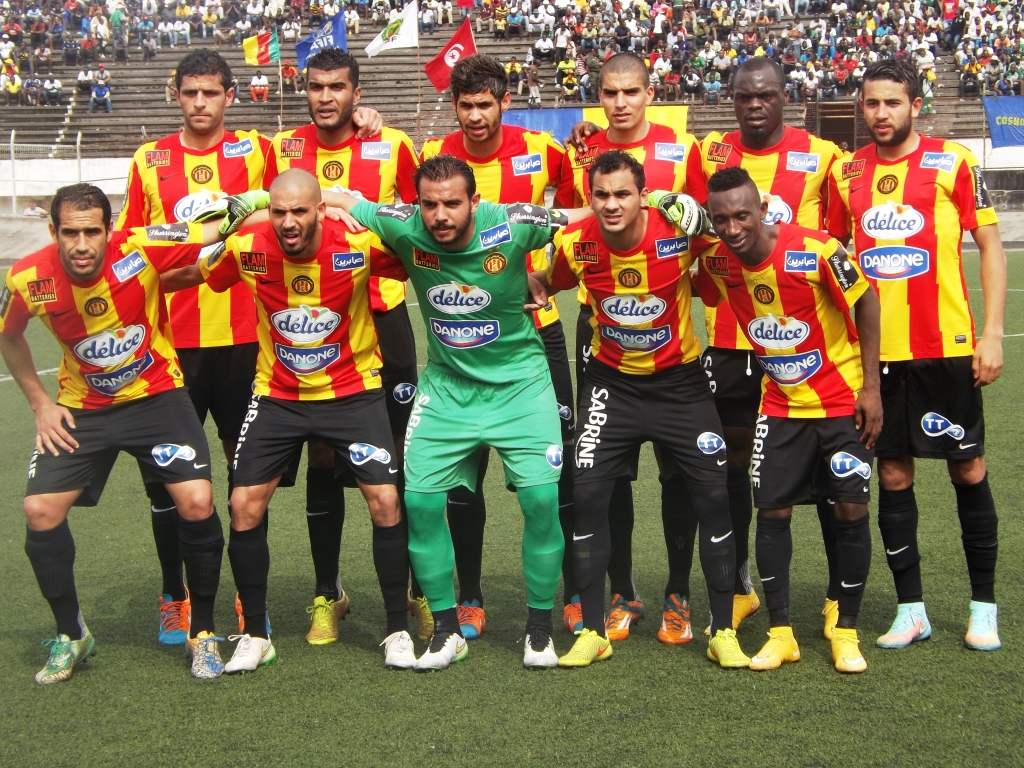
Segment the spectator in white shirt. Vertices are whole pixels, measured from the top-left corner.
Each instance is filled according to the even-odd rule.
[[[252,28],[252,25],[246,17],[241,17],[235,26],[237,37],[236,45],[241,45],[243,39],[249,36]]]
[[[269,82],[266,76],[258,69],[256,73],[251,79],[250,84],[250,95],[253,103],[259,101],[268,102]]]
[[[180,40],[184,40],[186,46],[191,46],[190,31],[190,25],[186,20],[179,18],[174,24],[174,31],[172,35],[173,48]]]
[[[346,30],[350,33],[359,34],[360,24],[360,18],[358,13],[351,5],[345,12],[345,17]]]
[[[285,41],[293,42],[298,40],[301,34],[301,24],[293,18],[285,22],[282,28],[283,37]]]
[[[444,0],[439,3],[438,12],[438,24],[454,24],[454,10],[451,0]]]
[[[173,23],[163,19],[157,26],[157,48],[162,48],[165,40],[170,47],[173,47],[173,40],[172,38],[174,30]]]

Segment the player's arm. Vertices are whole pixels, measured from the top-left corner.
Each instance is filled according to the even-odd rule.
[[[658,209],[664,218],[671,223],[678,225],[688,236],[703,235],[712,231],[710,219],[702,205],[691,195],[660,190],[653,190],[648,193],[647,204]]]
[[[361,141],[367,139],[380,133],[383,127],[383,121],[380,113],[371,107],[359,106],[354,111],[352,117],[352,124],[356,130],[356,138]]]
[[[539,309],[548,305],[549,296],[560,291],[574,288],[579,285],[579,277],[573,270],[565,254],[565,234],[561,231],[557,231],[553,239],[554,254],[547,269],[529,273],[529,289],[533,303],[526,305],[525,309],[532,310]]]
[[[115,229],[121,230],[142,226],[148,221],[148,201],[143,186],[141,173],[138,160],[134,158],[130,168],[122,209],[117,218]]]
[[[1003,363],[1003,353],[1002,342],[1004,334],[1003,324],[1007,286],[1007,267],[1006,258],[999,231],[998,224],[985,224],[970,231],[979,248],[982,290],[984,299],[984,330],[976,346],[972,366],[976,388],[993,383],[1000,376]]]
[[[725,297],[718,284],[705,267],[703,258],[698,258],[696,271],[687,271],[690,276],[693,291],[707,307],[717,307]]]
[[[587,138],[597,133],[601,130],[600,126],[588,121],[580,121],[574,125],[567,141],[579,153],[585,152],[588,147],[586,141]]]
[[[880,394],[879,363],[880,345],[880,304],[877,294],[869,285],[854,305],[855,323],[860,343],[861,357],[863,372],[863,388],[858,397],[855,409],[855,425],[861,432],[861,442],[869,449],[873,447],[882,429],[882,404]]]
[[[837,176],[837,169],[843,167],[841,163],[837,165],[835,163],[827,176],[827,189],[824,202],[826,228],[829,234],[841,243],[845,249],[849,247],[852,234],[852,221],[851,214],[841,193]]]

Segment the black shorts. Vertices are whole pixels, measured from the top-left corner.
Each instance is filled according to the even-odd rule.
[[[233,441],[237,439],[251,397],[259,346],[258,342],[253,342],[229,346],[178,349],[177,353],[186,385],[200,423],[204,425],[208,413],[214,418],[220,440]]]
[[[539,334],[544,344],[547,360],[558,407],[563,443],[571,442],[574,434],[575,411],[571,377],[566,348],[566,343],[562,324],[559,320],[539,329]]]
[[[205,433],[185,389],[175,389],[100,409],[71,409],[76,426],[72,433],[80,447],[73,453],[62,452],[56,457],[47,452],[34,452],[30,461],[26,496],[64,492],[80,488],[84,489],[74,506],[87,507],[96,506],[118,455],[122,450],[136,458],[146,483],[175,483],[198,479],[211,480],[210,455]]]
[[[832,418],[790,418],[759,415],[756,420],[752,469],[754,504],[758,509],[779,509],[807,503],[816,498],[852,503],[868,503],[870,496],[870,482],[874,452],[863,447],[852,415]]]
[[[702,354],[701,361],[709,381],[723,426],[753,428],[758,415],[762,391],[763,370],[757,361],[752,351],[709,347]]]
[[[712,395],[698,360],[648,375],[623,374],[596,360],[591,360],[587,367],[583,385],[584,404],[576,425],[574,482],[578,484],[627,477],[636,480],[639,445],[650,440],[661,448],[663,477],[682,474],[688,483],[705,486],[723,484],[726,480],[726,449]]]
[[[386,407],[393,435],[404,435],[416,390],[418,374],[415,340],[406,303],[402,303],[391,310],[373,313],[382,361],[381,378],[386,400]]]
[[[580,304],[576,330],[576,352],[575,365],[577,388],[576,412],[580,413],[586,410],[582,407],[584,390],[583,384],[585,371],[592,351],[593,329],[590,324],[593,313],[592,307],[588,304]]]
[[[904,456],[956,460],[968,460],[984,455],[984,417],[981,388],[975,388],[972,368],[973,356],[956,357],[880,363],[881,396],[883,407],[883,428],[875,449],[878,457],[899,457]]]
[[[252,395],[234,455],[233,478],[235,487],[260,485],[280,476],[283,488],[293,486],[303,444],[311,439],[319,439],[330,445],[335,453],[362,483],[370,485],[396,484],[398,470],[383,391],[373,390],[331,400],[295,401]]]

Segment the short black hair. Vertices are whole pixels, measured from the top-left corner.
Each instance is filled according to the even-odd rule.
[[[645,89],[649,83],[648,68],[643,59],[631,52],[623,52],[615,54],[609,58],[601,69],[601,75],[614,74],[622,74],[633,72],[638,78]]]
[[[460,175],[464,178],[468,195],[471,199],[476,192],[476,183],[472,168],[464,161],[449,155],[438,155],[423,162],[418,168],[414,178],[414,181],[418,194],[421,180],[425,179],[437,182],[444,181]]]
[[[499,102],[509,90],[509,78],[504,66],[494,57],[481,54],[475,54],[459,60],[451,70],[450,86],[453,98],[457,101],[462,94],[474,95],[489,91]]]
[[[348,78],[353,88],[359,87],[359,66],[356,58],[346,51],[338,48],[326,48],[317,52],[306,61],[307,72],[313,69],[324,71],[333,71],[341,69],[348,69]]]
[[[708,181],[708,193],[729,191],[744,186],[749,186],[758,194],[757,187],[746,169],[738,166],[730,166],[722,169],[713,174]]]
[[[229,90],[232,86],[232,73],[228,62],[217,52],[207,48],[200,48],[191,52],[181,59],[176,68],[175,79],[175,88],[180,91],[184,77],[195,77],[207,75],[217,75],[224,90]]]
[[[58,190],[51,203],[50,210],[50,217],[55,230],[60,228],[60,215],[62,208],[66,205],[76,211],[84,211],[98,208],[102,211],[105,230],[109,230],[112,215],[110,202],[106,195],[95,185],[82,183],[62,187]]]
[[[588,172],[590,185],[593,189],[594,176],[598,173],[605,175],[622,170],[629,170],[636,184],[638,192],[643,190],[646,185],[646,180],[643,166],[633,156],[622,150],[609,150],[599,155],[592,164]]]
[[[895,59],[883,59],[870,64],[866,69],[862,79],[864,83],[871,81],[889,81],[903,85],[906,92],[911,102],[922,96],[919,76],[915,67],[908,62]]]
[[[785,92],[786,78],[785,73],[781,66],[771,59],[767,57],[751,57],[738,67],[733,78],[733,82],[742,73],[747,73],[751,75],[766,70],[772,71],[776,75],[778,82],[780,91]]]

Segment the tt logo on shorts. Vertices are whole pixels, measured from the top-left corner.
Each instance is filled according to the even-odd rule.
[[[865,480],[870,479],[872,473],[871,464],[861,461],[858,457],[846,452],[838,452],[831,457],[830,466],[834,475],[839,478],[845,478],[855,474],[859,475]]]
[[[933,412],[929,412],[922,417],[921,424],[922,429],[927,436],[934,438],[940,437],[947,434],[955,440],[962,440],[965,435],[965,429],[961,426],[953,423],[940,414]]]
[[[545,457],[550,466],[556,469],[561,469],[563,462],[563,451],[561,447],[556,445],[551,445],[546,449]]]
[[[609,394],[607,389],[603,388],[599,389],[595,387],[592,391],[587,421],[579,435],[576,442],[576,468],[592,468],[594,464],[594,452],[600,441],[601,427],[607,422],[606,406]]]
[[[571,420],[572,416],[572,409],[568,406],[560,404],[557,404],[558,408],[558,414],[560,419],[566,421]]]
[[[402,404],[407,404],[411,402],[417,391],[417,387],[410,383],[400,383],[393,388],[393,396],[396,401]]]
[[[367,463],[372,460],[385,464],[390,464],[391,460],[391,454],[383,448],[379,448],[370,444],[362,443],[354,443],[349,446],[350,458],[353,464],[360,466]]]
[[[160,444],[153,447],[151,453],[153,458],[160,467],[166,467],[172,463],[175,459],[180,459],[184,461],[192,461],[196,456],[196,452],[192,447],[187,445],[167,444]]]
[[[712,432],[702,432],[697,439],[697,445],[701,452],[707,455],[712,455],[726,450],[726,446],[724,440],[718,435]]]

